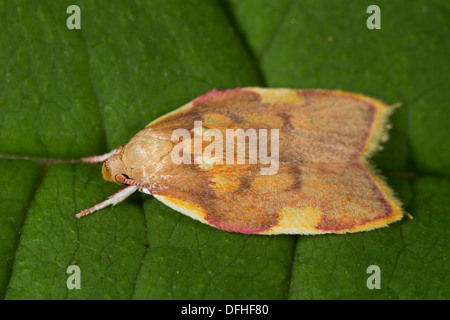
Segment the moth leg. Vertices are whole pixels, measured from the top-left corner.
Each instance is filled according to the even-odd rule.
[[[139,188],[136,186],[129,186],[125,188],[124,188],[108,198],[108,199],[90,208],[86,209],[82,211],[77,214],[76,215],[77,219],[87,215],[91,213],[102,209],[110,205],[115,205],[120,202],[124,200],[137,190]]]
[[[108,159],[122,149],[122,146],[119,147],[109,152],[102,155],[98,155],[89,157],[81,158],[81,161],[85,163],[97,163],[106,161]]]

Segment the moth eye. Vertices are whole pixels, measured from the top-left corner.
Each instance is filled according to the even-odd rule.
[[[119,183],[126,184],[126,180],[131,180],[128,175],[124,174],[118,174],[115,176],[115,180],[119,182]]]

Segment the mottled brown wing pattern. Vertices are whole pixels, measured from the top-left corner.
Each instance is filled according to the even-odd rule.
[[[201,221],[225,230],[247,233],[301,233],[305,234],[354,232],[380,227],[401,218],[402,214],[399,204],[383,181],[367,168],[364,152],[378,147],[390,108],[378,101],[363,96],[338,91],[247,88],[212,92],[198,98],[175,112],[153,122],[141,134],[169,141],[174,129],[184,128],[192,131],[194,121],[202,121],[203,129],[217,129],[225,135],[226,129],[279,129],[279,170],[275,175],[265,176],[260,174],[261,164],[230,165],[226,164],[191,164],[173,165],[167,155],[161,159],[156,169],[153,164],[143,168],[141,175],[132,178],[137,179],[152,177],[152,192],[162,201],[176,209]]]

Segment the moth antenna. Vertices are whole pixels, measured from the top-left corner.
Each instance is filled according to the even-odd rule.
[[[81,158],[81,162],[86,163],[96,163],[103,162],[107,160],[112,156],[118,152],[123,148],[123,146],[119,146],[119,147],[109,152],[102,155],[98,155],[89,157]]]
[[[115,205],[120,202],[124,200],[137,190],[139,188],[136,186],[129,186],[125,188],[124,188],[108,198],[108,199],[90,208],[83,210],[77,214],[76,215],[77,218],[80,218],[94,212],[102,209],[110,205]]]
[[[118,175],[116,178],[118,182],[131,186],[142,187],[146,187],[144,183],[141,183],[132,179],[126,178],[122,175]]]

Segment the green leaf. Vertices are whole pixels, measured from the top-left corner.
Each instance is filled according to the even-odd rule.
[[[450,174],[449,131],[446,126],[450,112],[446,102],[450,99],[446,85],[449,81],[449,5],[444,0],[407,2],[377,1],[280,1],[258,0],[200,1],[77,1],[23,0],[15,2],[0,0],[0,67],[4,75],[0,81],[0,154],[0,164],[0,219],[1,237],[0,290],[6,299],[405,299],[448,299],[450,285],[448,275]],[[343,89],[372,96],[391,104],[402,102],[394,117],[390,140],[374,159],[414,219],[405,219],[384,229],[359,234],[314,236],[253,236],[224,232],[202,224],[171,209],[149,196],[134,195],[122,203],[79,220],[74,214],[101,201],[118,190],[118,186],[102,180],[100,165],[72,164],[70,159],[107,152],[126,142],[149,122],[210,90],[263,85],[275,87]],[[381,7],[381,30],[370,30],[366,28],[367,8],[371,3]],[[73,3],[81,7],[81,31],[66,28],[67,7]],[[369,265],[378,265],[381,271],[381,290],[366,287]],[[69,290],[67,268],[74,264],[80,267],[81,290]]]
[[[72,213],[80,211],[79,199],[89,199],[99,202],[118,188],[113,185],[104,185],[98,174],[98,168],[94,167],[60,164],[50,167],[34,197],[25,222],[16,257],[11,281],[7,293],[7,299],[27,299],[44,298],[48,299],[77,298],[101,298],[106,299],[131,298],[133,291],[134,283],[145,248],[146,229],[141,205],[132,200],[113,209],[108,209],[109,215],[96,215],[89,219],[77,220]],[[66,286],[67,266],[77,264],[81,268],[82,290],[68,290]]]
[[[25,1],[0,1],[0,26],[3,31],[0,36],[0,66],[3,77],[0,83],[0,106],[2,114],[0,118],[0,140],[1,152],[8,154],[62,157],[75,157],[85,154],[92,154],[104,149],[105,135],[102,129],[102,119],[94,89],[89,81],[90,75],[89,59],[85,42],[80,32],[70,32],[65,26],[66,9],[69,5],[69,1],[41,1],[37,2]]]
[[[1,228],[0,245],[0,282],[1,294],[3,295],[8,282],[18,240],[19,232],[20,232],[29,201],[33,192],[33,189],[39,178],[39,166],[33,162],[21,160],[12,161],[8,160],[0,160],[0,185],[3,186],[0,196],[0,224]]]
[[[256,293],[260,299],[284,299],[288,286],[290,261],[293,248],[293,238],[286,236],[277,237],[251,236],[233,233],[225,233],[221,231],[199,223],[185,216],[173,214],[173,210],[153,199],[145,201],[144,206],[148,223],[147,228],[152,231],[148,235],[149,249],[143,261],[142,269],[136,282],[135,299],[246,299],[253,298]],[[161,281],[161,279],[170,279],[170,281]]]

